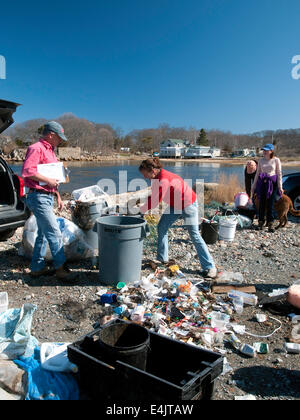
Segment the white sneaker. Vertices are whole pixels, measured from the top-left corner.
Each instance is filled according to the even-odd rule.
[[[216,278],[218,273],[216,268],[215,268],[208,270],[208,271],[205,277],[208,278],[214,279]]]

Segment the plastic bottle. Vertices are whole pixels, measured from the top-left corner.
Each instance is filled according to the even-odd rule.
[[[144,319],[145,309],[142,305],[139,305],[133,310],[131,316],[131,320],[135,322],[143,322]]]
[[[248,305],[256,306],[258,302],[258,300],[257,296],[250,294],[234,290],[232,290],[228,293],[228,297],[231,299],[237,298],[238,297],[242,297],[245,304],[250,304]]]
[[[235,296],[237,297],[232,298],[233,305],[235,310],[238,315],[242,314],[244,309],[244,301],[243,297],[239,296]]]
[[[101,303],[104,304],[110,304],[117,303],[117,295],[115,294],[105,294],[101,296]]]
[[[122,305],[114,309],[114,313],[118,314],[116,315],[121,315],[129,308],[125,305]]]

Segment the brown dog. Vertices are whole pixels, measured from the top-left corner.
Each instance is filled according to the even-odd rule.
[[[288,213],[291,213],[293,216],[300,217],[300,211],[297,211],[294,209],[292,200],[286,195],[284,193],[280,200],[275,203],[274,207],[278,215],[278,216],[280,223],[277,227],[276,229],[279,229],[280,227],[284,227],[287,225],[288,221]]]
[[[276,229],[282,228],[286,226],[288,222],[288,213],[290,213],[294,216],[296,217],[300,217],[300,211],[297,211],[294,209],[292,201],[287,195],[283,194],[280,200],[275,203],[274,207],[276,211],[280,222]],[[259,204],[260,204],[258,199],[256,195],[254,200],[256,206],[258,210],[259,208]]]

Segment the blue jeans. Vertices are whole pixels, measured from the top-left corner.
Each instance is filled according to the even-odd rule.
[[[50,195],[33,192],[33,193],[28,194],[26,201],[27,206],[33,213],[35,215],[38,227],[38,233],[34,247],[33,256],[30,268],[33,272],[42,270],[45,266],[45,257],[47,249],[47,241],[49,245],[53,259],[53,264],[56,269],[62,266],[66,261],[63,244],[62,235],[57,222],[56,217],[53,211],[54,200],[54,196]]]
[[[208,248],[199,231],[198,203],[197,201],[183,210],[181,214],[175,214],[174,208],[169,207],[160,220],[158,227],[158,249],[157,258],[159,261],[166,262],[168,261],[168,230],[178,219],[183,217],[185,221],[185,225],[189,232],[192,241],[196,249],[201,266],[205,270],[209,270],[215,268],[215,264],[213,259],[209,252]]]

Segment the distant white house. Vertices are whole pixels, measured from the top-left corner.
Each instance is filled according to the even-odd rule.
[[[173,158],[190,159],[195,158],[193,159],[200,158],[213,158],[221,156],[221,149],[209,147],[191,145],[188,141],[177,139],[168,139],[161,143],[160,148],[160,158]]]
[[[131,149],[127,147],[121,147],[120,151],[123,152],[130,152]]]
[[[189,144],[187,141],[179,139],[169,139],[164,141],[163,141],[160,146],[160,157],[163,158],[183,158],[185,154],[186,149]]]
[[[233,152],[232,156],[235,157],[255,157],[256,155],[256,149],[244,148],[246,149],[238,149]]]
[[[185,157],[186,159],[190,159],[195,158],[193,159],[200,158],[212,158],[221,156],[221,149],[214,148],[203,146],[194,146],[187,148],[185,151]]]

